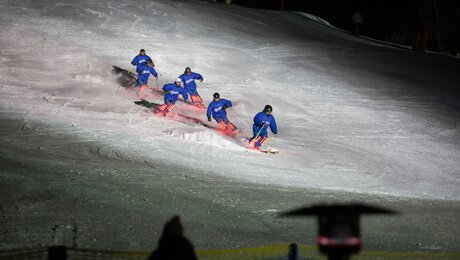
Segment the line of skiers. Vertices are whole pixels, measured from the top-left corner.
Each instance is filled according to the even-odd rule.
[[[204,77],[198,73],[192,72],[190,67],[187,67],[182,75],[177,78],[174,83],[165,84],[162,88],[164,92],[164,103],[156,108],[155,113],[162,113],[164,116],[171,111],[180,95],[183,96],[184,101],[187,101],[189,94],[193,104],[199,108],[205,108],[203,101],[197,90],[195,80],[199,80],[203,83]],[[256,114],[253,120],[253,135],[249,140],[248,147],[258,149],[264,144],[268,137],[268,127],[276,138],[277,134],[277,127],[275,119],[272,114],[272,106],[266,105],[262,111]],[[219,128],[227,133],[234,133],[238,128],[228,120],[226,109],[232,107],[232,101],[220,98],[220,93],[213,93],[213,100],[208,106],[206,114],[209,122],[213,118],[219,126]],[[137,91],[142,91],[147,85],[150,73],[158,80],[158,74],[154,67],[152,59],[146,54],[144,49],[141,49],[139,54],[132,60],[131,64],[135,66],[138,74],[137,81]],[[183,82],[184,87],[181,86]]]

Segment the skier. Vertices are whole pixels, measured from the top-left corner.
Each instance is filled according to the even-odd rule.
[[[249,147],[259,150],[262,144],[267,140],[268,136],[267,130],[270,126],[270,129],[274,135],[274,137],[277,137],[277,128],[275,118],[271,115],[272,111],[272,107],[270,105],[266,105],[263,111],[256,114],[254,118],[253,131],[253,137],[249,141]]]
[[[187,91],[188,93],[191,97],[192,103],[196,106],[204,109],[204,105],[201,103],[203,102],[200,96],[197,91],[197,87],[195,83],[195,80],[200,80],[202,83],[203,79],[203,76],[198,73],[192,72],[190,67],[186,67],[184,73],[178,77],[184,82],[184,87]]]
[[[148,60],[146,64],[144,65],[139,65],[138,69],[139,67],[137,82],[137,94],[140,95],[147,87],[148,89],[148,80],[151,73],[157,80],[158,76],[158,75],[156,71],[153,66],[152,60]]]
[[[184,101],[187,101],[188,96],[187,91],[183,88],[181,86],[182,81],[180,78],[176,78],[175,83],[165,84],[163,87],[163,91],[165,92],[164,97],[164,104],[156,108],[154,113],[161,113],[165,116],[171,111],[175,104],[180,94],[183,96]]]
[[[207,110],[207,114],[208,120],[210,123],[212,121],[211,116],[211,114],[213,119],[219,124],[219,128],[224,131],[224,132],[229,134],[234,132],[237,129],[235,125],[233,125],[227,118],[226,108],[232,107],[232,102],[229,100],[224,99],[220,99],[220,94],[216,92],[216,93],[213,94],[213,100],[209,105]]]
[[[154,74],[152,75],[156,78],[158,78],[158,75],[156,71],[153,66],[153,62],[150,60],[148,60],[145,65],[139,65],[139,68],[137,82],[137,87],[139,87],[143,85],[147,85],[150,74]]]
[[[134,66],[136,66],[136,70],[139,74],[139,67],[140,65],[144,65],[146,64],[148,60],[152,60],[149,56],[145,54],[145,50],[143,49],[141,49],[139,55],[138,55],[132,60],[131,64]]]

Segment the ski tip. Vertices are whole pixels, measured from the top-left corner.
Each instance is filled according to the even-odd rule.
[[[252,148],[254,147],[247,147],[246,150],[246,152],[252,151],[257,152],[268,154],[279,154],[279,150],[273,148],[265,149],[267,150]]]
[[[275,154],[279,154],[279,150],[278,150],[274,148],[271,148],[267,149],[270,153]]]
[[[260,152],[268,154],[279,154],[279,152],[277,151],[264,150],[260,150]]]

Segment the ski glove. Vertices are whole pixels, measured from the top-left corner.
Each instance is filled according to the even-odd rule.
[[[208,121],[211,122],[212,121],[211,117],[208,117]]]
[[[224,104],[223,109],[226,109],[230,106],[225,105]]]
[[[132,65],[137,65],[133,62],[131,62]]]

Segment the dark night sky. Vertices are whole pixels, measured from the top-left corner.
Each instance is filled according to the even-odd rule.
[[[460,1],[452,0],[409,0],[405,1],[397,0],[375,0],[371,1],[363,0],[346,0],[340,1],[322,0],[284,0],[284,10],[304,11],[318,16],[328,21],[333,25],[346,30],[350,30],[351,26],[351,17],[354,11],[358,8],[362,14],[364,22],[361,34],[385,40],[408,45],[412,45],[416,36],[417,29],[421,26],[428,27],[430,34],[430,38],[429,49],[437,50],[452,51],[460,49]],[[233,3],[242,5],[247,7],[280,10],[282,0],[234,0]]]

